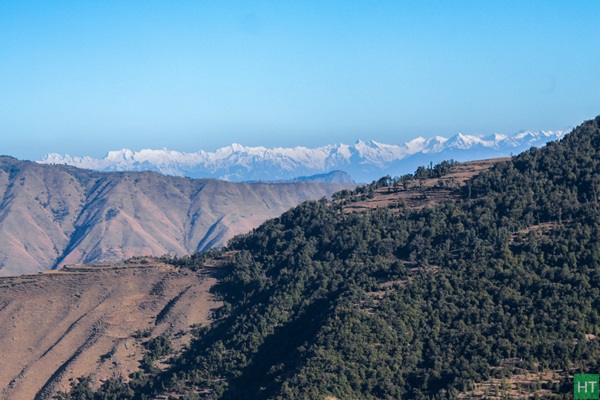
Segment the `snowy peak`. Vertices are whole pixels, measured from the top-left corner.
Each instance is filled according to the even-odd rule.
[[[201,150],[189,153],[165,149],[157,150],[147,149],[136,151],[125,149],[108,152],[106,156],[100,159],[51,153],[42,158],[38,163],[47,164],[64,164],[100,171],[129,171],[152,170],[168,175],[202,178],[215,178],[234,181],[264,181],[289,180],[301,176],[309,176],[339,170],[347,171],[356,181],[368,181],[379,178],[383,173],[400,174],[414,171],[416,163],[426,164],[448,158],[464,161],[479,158],[503,157],[525,150],[532,146],[541,146],[550,141],[562,138],[568,131],[520,131],[513,135],[495,134],[483,137],[460,133],[450,138],[439,136],[428,138],[418,137],[400,145],[358,140],[351,145],[341,143],[312,148],[298,146],[291,148],[248,147],[237,143],[209,152]]]
[[[451,138],[444,143],[446,148],[468,149],[478,145],[482,145],[483,141],[479,138],[474,136],[469,135],[465,135],[460,133]]]
[[[134,158],[134,153],[132,150],[126,149],[121,149],[123,150],[115,151],[111,151],[107,153],[106,159],[116,162],[123,161],[133,160]]]

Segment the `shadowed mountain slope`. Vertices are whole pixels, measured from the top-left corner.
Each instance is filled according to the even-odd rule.
[[[247,232],[261,223],[304,201],[330,195],[335,191],[354,185],[317,182],[300,182],[280,184],[249,184],[162,176],[153,172],[101,173],[64,166],[52,166],[20,161],[10,157],[0,157],[0,276],[16,275],[50,269],[67,264],[83,263],[116,262],[133,256],[173,254],[182,255],[222,245],[236,234]]]

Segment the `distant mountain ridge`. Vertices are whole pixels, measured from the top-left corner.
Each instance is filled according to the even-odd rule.
[[[154,172],[97,172],[61,165],[49,165],[20,161],[12,157],[0,156],[0,276],[17,275],[50,269],[67,264],[117,262],[133,256],[173,254],[188,254],[223,245],[233,236],[244,233],[304,201],[329,196],[340,189],[355,187],[350,183],[308,182],[279,183],[236,183],[207,179],[199,180],[160,175]]]
[[[336,169],[335,171],[333,171],[321,174],[317,174],[308,176],[301,176],[290,179],[276,180],[270,181],[247,181],[246,183],[262,182],[263,183],[282,183],[305,182],[315,182],[338,183],[355,183],[348,173]]]
[[[511,135],[496,134],[482,137],[460,133],[450,138],[438,136],[427,139],[420,137],[400,145],[385,144],[373,141],[358,141],[352,145],[335,144],[314,148],[301,147],[285,148],[248,147],[236,143],[212,152],[201,151],[188,153],[164,149],[160,150],[147,149],[138,151],[126,149],[111,151],[103,158],[72,156],[53,153],[47,155],[37,162],[44,164],[64,164],[99,171],[156,171],[166,175],[196,178],[215,178],[230,181],[265,181],[292,180],[298,177],[327,173],[337,170],[346,171],[355,181],[367,182],[378,178],[385,174],[398,175],[414,171],[417,166],[452,158],[458,161],[509,156],[525,150],[533,146],[540,147],[550,141],[562,138],[570,129],[558,131],[521,131]]]

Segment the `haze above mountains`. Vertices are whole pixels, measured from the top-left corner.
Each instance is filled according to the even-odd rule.
[[[523,131],[510,135],[497,134],[484,137],[460,134],[448,138],[437,136],[427,139],[420,137],[400,145],[386,144],[370,141],[358,141],[352,145],[334,144],[316,148],[301,147],[283,148],[249,147],[235,144],[213,151],[182,152],[163,149],[134,151],[127,149],[111,151],[102,159],[85,156],[73,156],[50,153],[37,162],[44,164],[64,164],[97,171],[156,171],[166,175],[196,178],[215,178],[230,181],[265,181],[292,180],[300,176],[328,173],[337,170],[346,171],[356,182],[369,182],[388,174],[393,176],[413,172],[418,166],[450,159],[461,161],[509,156],[525,150],[533,146],[540,147],[550,141],[562,138],[569,130],[556,131]],[[346,176],[340,175],[334,178],[339,182],[350,181]]]

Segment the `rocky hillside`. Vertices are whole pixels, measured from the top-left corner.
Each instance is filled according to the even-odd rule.
[[[304,201],[330,195],[337,190],[355,185],[320,182],[299,182],[275,184],[253,183],[232,183],[214,180],[195,180],[187,178],[163,176],[153,172],[101,173],[65,166],[53,166],[21,161],[8,157],[0,157],[0,276],[10,276],[50,269],[66,264],[116,262],[135,256],[150,255],[159,256],[167,253],[182,255],[220,246],[237,234],[247,232],[261,223]]]

